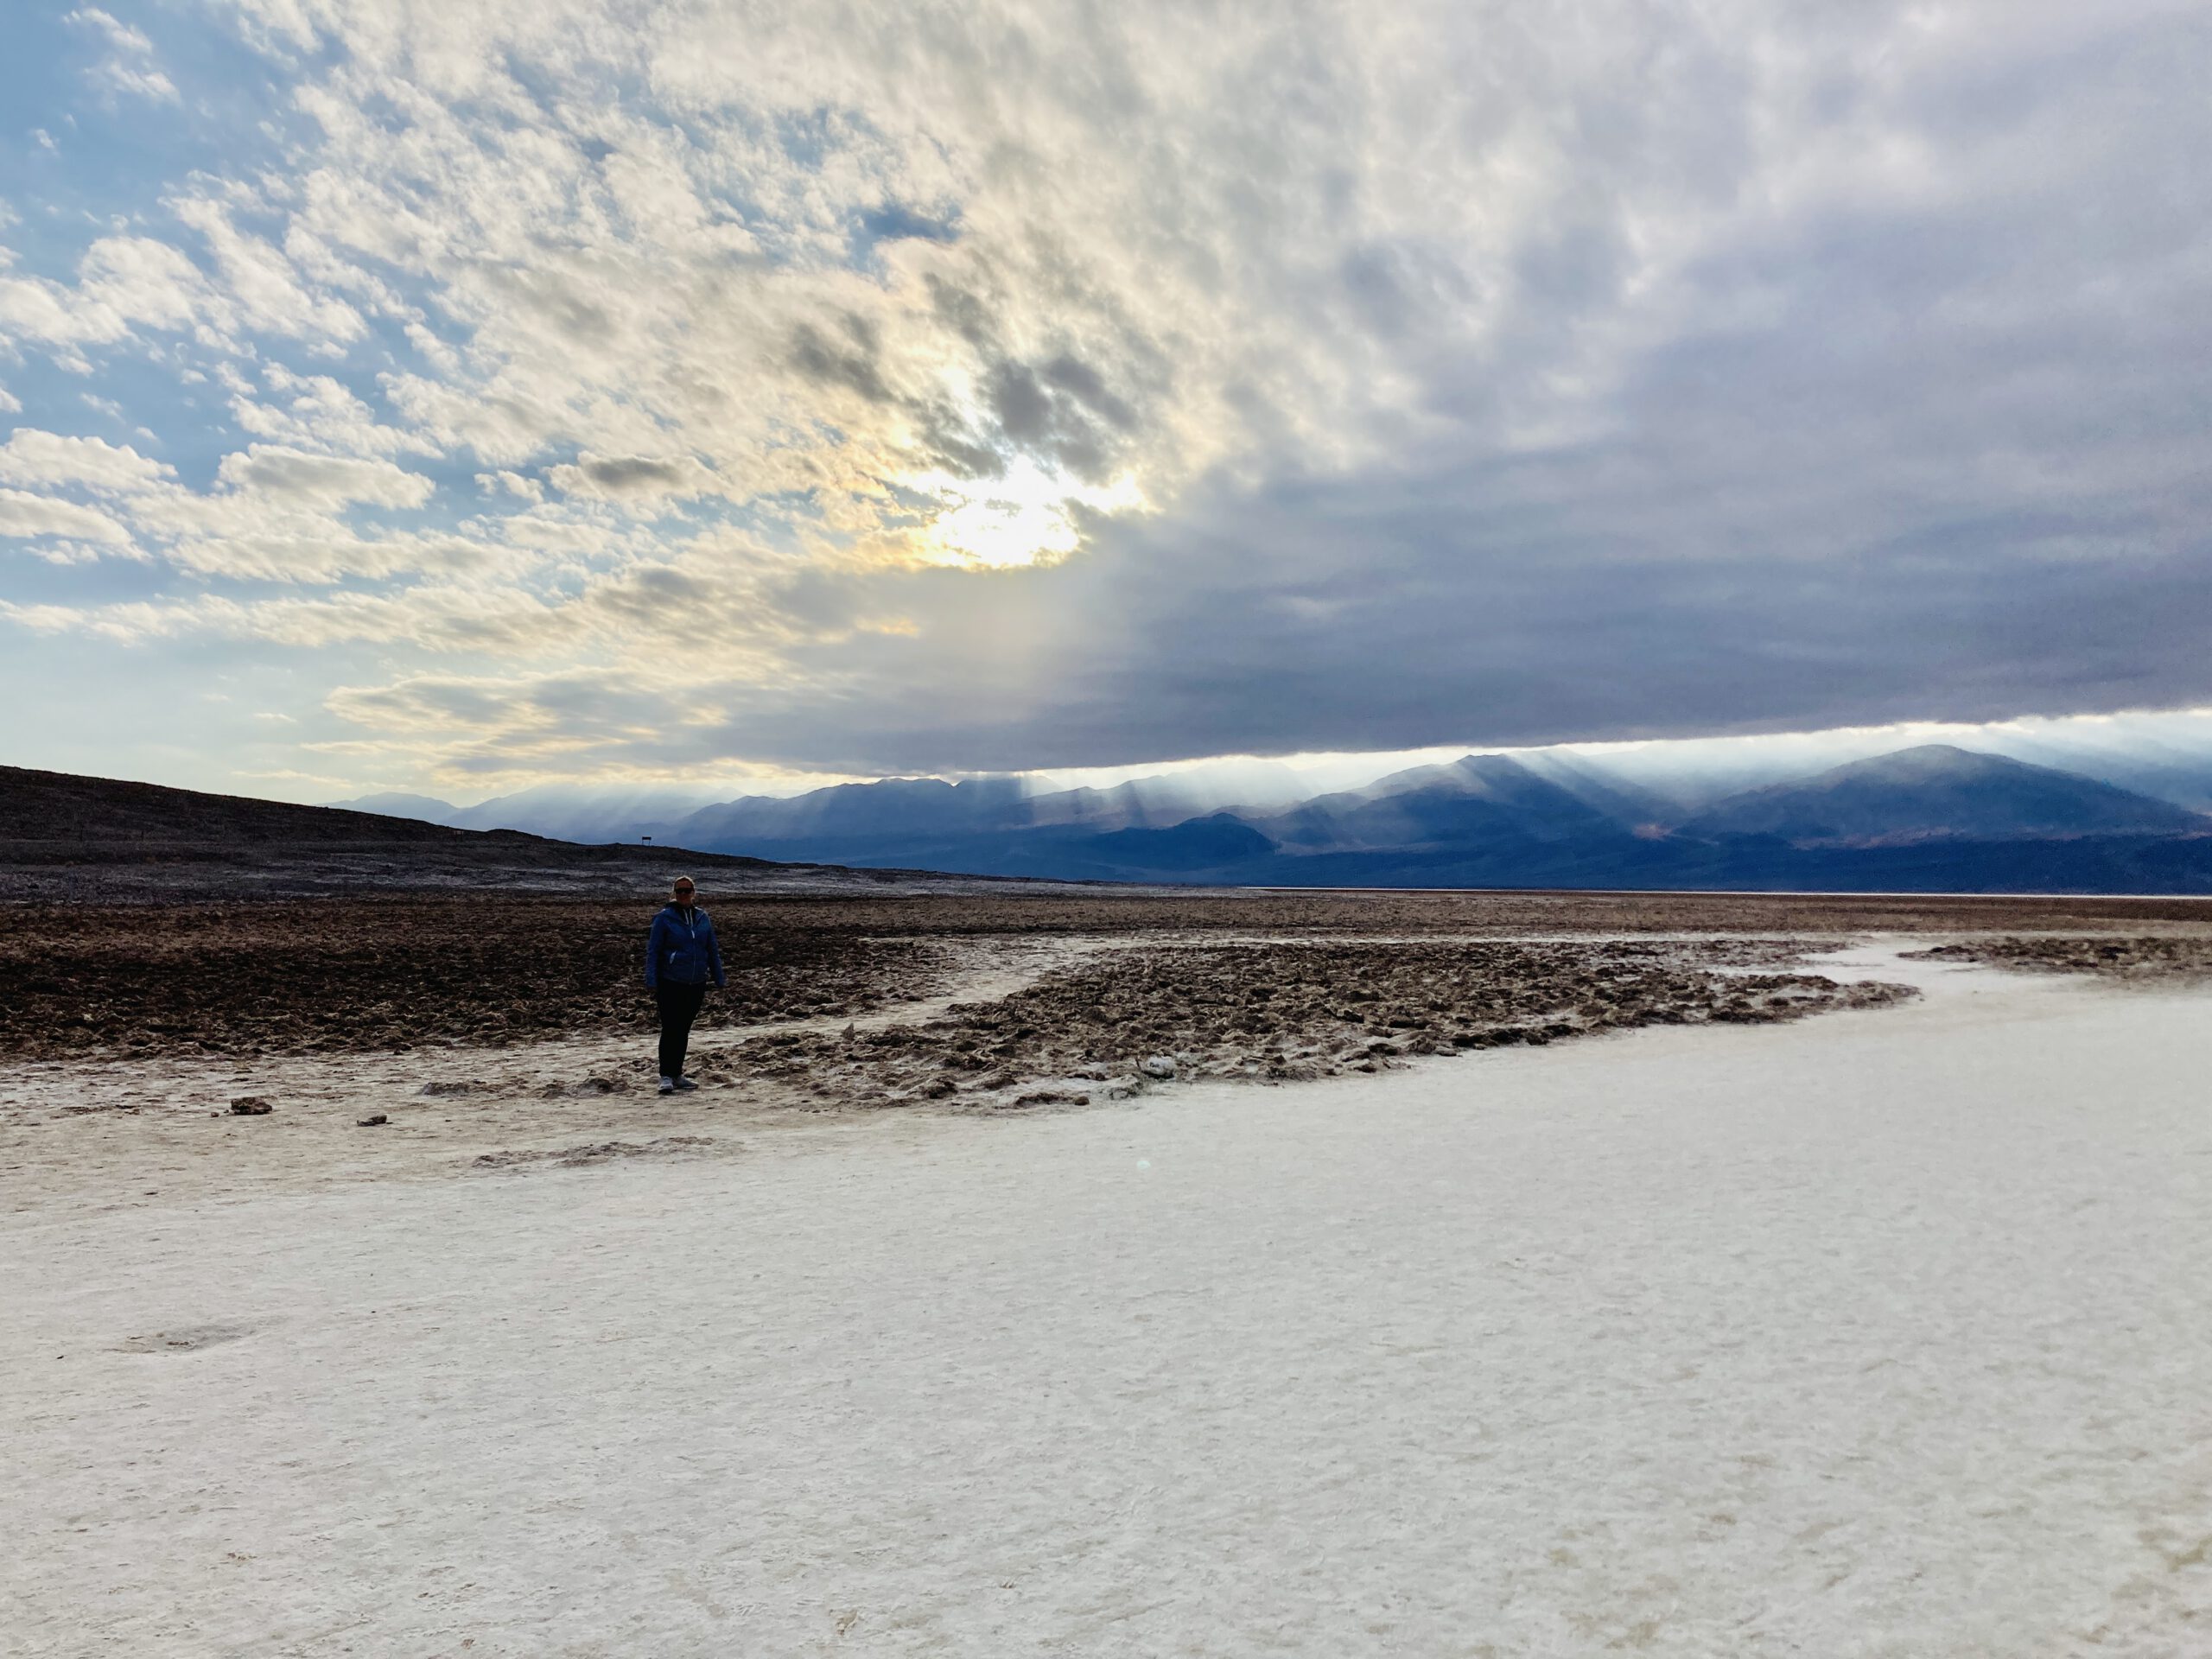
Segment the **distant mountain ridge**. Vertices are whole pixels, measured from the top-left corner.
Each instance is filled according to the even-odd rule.
[[[1925,746],[1724,799],[1692,816],[1594,774],[1491,753],[1414,769],[1290,806],[1229,807],[1161,824],[1144,790],[1029,795],[1014,780],[895,780],[888,785],[851,785],[784,803],[746,802],[693,815],[672,831],[688,843],[769,857],[894,863],[1005,874],[1282,886],[1878,888],[2132,890],[2145,885],[2212,891],[2212,819],[2088,778],[1942,746]]]
[[[463,810],[441,798],[401,791],[385,791],[329,804],[327,810],[351,811],[415,820],[450,828],[463,827],[455,821],[464,815]]]
[[[2212,891],[2212,817],[2071,772],[1943,745],[1925,745],[1731,795],[1694,812],[1560,757],[1472,754],[1294,804],[1217,804],[1172,775],[1099,789],[1039,791],[1022,779],[895,779],[721,803],[645,829],[659,842],[765,859],[1015,876],[1295,887],[1332,886],[2016,891]]]
[[[1619,830],[1616,819],[1509,756],[1471,755],[1446,765],[1418,768],[1384,778],[1362,790],[1319,797],[1283,814],[1257,820],[1255,825],[1288,849],[1317,851],[1422,850],[1473,842],[1532,842],[1548,844]]]
[[[1802,781],[1745,791],[1724,800],[1679,826],[1679,833],[1699,839],[1732,835],[1772,836],[1800,847],[1867,846],[1941,838],[2038,839],[2103,834],[2180,834],[2212,828],[2204,817],[2177,805],[2073,773],[1945,745],[1925,745],[1836,767]]]
[[[492,798],[465,808],[434,797],[398,791],[386,791],[327,804],[333,809],[415,819],[453,828],[476,830],[509,830],[580,842],[632,842],[671,818],[680,818],[698,807],[697,791],[626,789],[575,791],[552,785]]]

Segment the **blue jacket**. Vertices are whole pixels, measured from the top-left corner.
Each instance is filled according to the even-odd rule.
[[[709,982],[720,988],[726,984],[724,968],[711,920],[705,911],[694,906],[688,915],[671,901],[657,914],[651,927],[645,965],[645,983],[653,988],[664,980],[671,984],[702,985]]]

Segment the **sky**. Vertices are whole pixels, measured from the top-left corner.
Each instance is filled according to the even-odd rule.
[[[310,800],[404,788],[465,800],[558,781],[785,787],[826,778],[1014,771],[1089,777],[1200,760],[1631,742],[2124,715],[2211,706],[2212,13],[2196,0],[1631,3],[721,4],[708,0],[166,0],[99,7],[11,5],[0,61],[0,761]]]

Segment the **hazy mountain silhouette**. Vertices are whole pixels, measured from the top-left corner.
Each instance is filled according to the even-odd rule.
[[[385,791],[327,804],[327,810],[354,811],[408,819],[455,828],[465,810],[440,798],[402,791]]]
[[[1300,851],[1426,850],[1440,847],[1570,841],[1593,836],[1611,838],[1622,831],[1620,822],[1515,760],[1500,755],[1469,756],[1446,765],[1426,766],[1393,774],[1360,790],[1319,797],[1274,817],[1253,819],[1255,827],[1287,849]]]
[[[738,838],[775,842],[804,838],[842,841],[858,838],[931,836],[1024,826],[1032,822],[1027,805],[1030,792],[1025,780],[1014,778],[988,778],[950,783],[936,779],[892,779],[863,784],[837,785],[787,798],[751,797],[701,809],[671,825],[671,833],[689,844],[712,845]]]
[[[1204,801],[1202,786],[1172,774],[1106,788],[1038,792],[1028,780],[900,779],[837,785],[790,798],[745,798],[645,826],[660,842],[763,859],[1019,876],[1279,886],[1491,887],[1946,891],[2212,891],[2212,818],[2073,772],[1932,744],[1729,796],[1693,814],[1583,761],[1556,756],[1469,755],[1289,805],[1266,802],[1226,807]],[[493,801],[457,816],[475,821],[512,807]]]
[[[688,818],[677,832],[689,843],[756,856],[1038,876],[1290,886],[1679,887],[1876,890],[2212,890],[2212,820],[2090,779],[1942,746],[1927,746],[1730,798],[1685,821],[1662,798],[1610,780],[1599,769],[1491,754],[1408,771],[1294,805],[1230,808],[1157,823],[1160,799],[1138,788],[1026,794],[1010,779],[957,785],[912,779],[846,786],[785,802],[739,802]]]
[[[1724,799],[1678,827],[1685,836],[1770,836],[1800,847],[1868,846],[1942,837],[1986,839],[2066,837],[2101,834],[2183,833],[2212,830],[2212,821],[2178,806],[2067,772],[1943,745],[1926,745],[1834,768],[1802,781],[1750,791]]]
[[[657,834],[669,819],[680,818],[698,806],[698,792],[624,786],[581,788],[550,784],[461,807],[435,798],[392,791],[327,804],[331,808],[410,817],[456,828],[485,830],[504,829],[577,842],[626,842]]]

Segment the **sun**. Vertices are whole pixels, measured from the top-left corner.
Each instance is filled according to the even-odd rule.
[[[1076,551],[1081,538],[1071,511],[1078,505],[1105,512],[1141,506],[1143,497],[1128,474],[1103,487],[1085,485],[1048,470],[1027,457],[1017,460],[998,478],[982,480],[959,480],[940,473],[909,479],[910,486],[932,498],[938,505],[920,532],[922,544],[933,558],[946,563],[1003,569],[1053,563]]]

